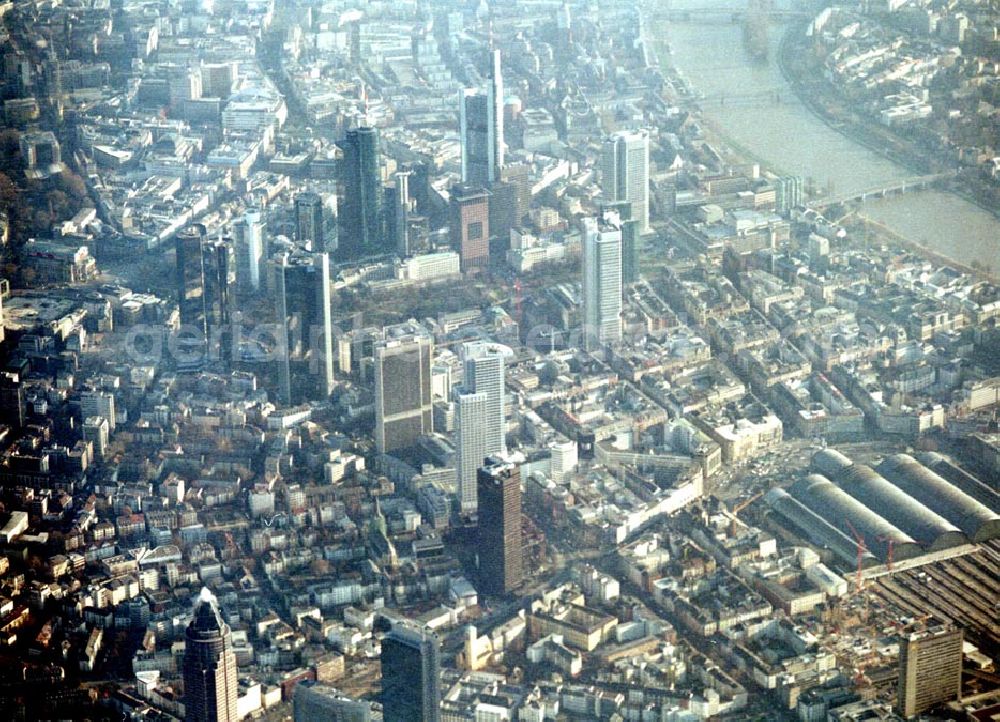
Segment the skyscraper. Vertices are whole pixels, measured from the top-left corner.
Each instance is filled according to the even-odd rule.
[[[325,252],[325,234],[322,197],[318,194],[313,192],[303,192],[296,194],[294,202],[297,241],[304,242],[311,242],[311,249],[315,252]]]
[[[178,232],[175,238],[176,263],[175,270],[175,284],[178,300],[180,321],[183,326],[193,327],[197,333],[204,337],[206,330],[204,299],[204,273],[202,263],[202,246],[206,231],[205,226],[198,224],[191,224]]]
[[[264,258],[266,257],[265,240],[266,226],[261,208],[249,208],[243,218],[236,221],[233,225],[235,240],[236,270],[236,281],[238,290],[245,293],[251,293],[260,290]]]
[[[602,345],[622,341],[622,233],[620,228],[612,223],[615,214],[607,214],[601,218],[585,218],[583,222],[584,235],[583,244],[583,343],[585,350],[593,350]]]
[[[490,71],[489,84],[485,93],[475,89],[464,89],[460,96],[460,127],[462,158],[462,182],[485,187],[498,180],[504,164],[504,102],[500,50],[492,50],[490,56]]]
[[[963,630],[945,627],[938,627],[921,632],[909,634],[900,640],[899,657],[898,712],[908,719],[929,710],[939,704],[956,699],[960,693],[963,655]]]
[[[338,226],[338,257],[342,262],[388,253],[394,251],[384,238],[383,195],[381,171],[381,155],[379,130],[371,127],[361,127],[348,131],[346,139],[338,144],[343,154],[338,175],[339,185]]]
[[[504,418],[506,357],[511,355],[510,349],[499,344],[474,342],[463,345],[464,377],[463,387],[457,398],[458,450],[458,479],[461,508],[464,513],[474,513],[477,508],[477,471],[487,457],[494,454],[502,454],[505,450],[505,422]]]
[[[433,432],[433,408],[431,386],[431,359],[434,352],[431,337],[412,335],[408,337],[379,342],[375,348],[375,403],[376,413],[375,434],[376,448],[382,454],[414,446],[420,436]]]
[[[479,512],[478,517],[478,562],[481,587],[485,592],[498,595],[507,594],[519,585],[523,577],[521,499],[520,473],[517,465],[505,462],[497,457],[491,457],[478,469],[477,476]]]
[[[440,656],[440,642],[432,633],[408,626],[398,625],[381,641],[382,693],[383,719],[395,722],[441,722]]]
[[[387,233],[391,240],[395,253],[401,258],[405,258],[411,255],[411,251],[408,226],[411,209],[413,204],[409,193],[409,177],[412,172],[404,170],[395,173],[395,184],[386,196],[388,205],[388,197],[392,199],[391,207],[387,208]]]
[[[279,397],[284,404],[292,404],[302,399],[318,399],[329,395],[334,389],[334,363],[329,258],[325,253],[284,253],[275,256],[271,262],[274,273],[276,315],[284,336],[279,361]],[[296,384],[292,386],[293,368]]]
[[[183,667],[185,718],[190,722],[237,722],[237,665],[229,627],[223,620],[214,595],[204,587],[195,601],[193,619],[187,628]]]
[[[647,233],[649,229],[649,137],[645,131],[621,131],[604,140],[600,162],[600,178],[602,190],[609,201],[631,203],[632,209],[629,218],[640,223],[640,233]]]
[[[622,279],[623,285],[633,284],[639,281],[641,277],[640,269],[641,265],[642,235],[639,220],[623,220],[621,225],[622,235]]]
[[[489,217],[489,192],[480,187],[460,183],[451,189],[451,211],[450,228],[452,239],[452,246],[459,252],[461,269],[463,273],[475,272],[489,265],[489,238],[490,234]]]
[[[235,284],[235,266],[232,241],[227,238],[202,242],[202,273],[204,285],[204,317],[207,328],[210,333],[215,329],[227,326],[231,320],[232,301],[231,293]]]

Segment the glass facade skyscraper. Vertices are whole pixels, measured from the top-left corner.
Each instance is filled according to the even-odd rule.
[[[398,625],[381,641],[382,694],[383,718],[388,722],[441,722],[440,646],[439,640],[431,633],[410,626]]]

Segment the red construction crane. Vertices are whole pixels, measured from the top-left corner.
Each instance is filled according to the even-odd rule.
[[[879,541],[887,544],[887,569],[890,573],[893,569],[894,551],[894,545],[895,541],[893,538],[885,536],[881,536],[877,538]]]
[[[864,556],[868,551],[864,538],[860,535],[848,519],[845,518],[845,522],[850,530],[856,541],[857,547],[857,564],[856,591],[860,592],[862,587],[862,567]]]

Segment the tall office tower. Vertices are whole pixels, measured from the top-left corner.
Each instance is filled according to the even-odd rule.
[[[504,417],[506,356],[512,355],[510,349],[499,344],[475,342],[463,345],[464,375],[463,387],[457,398],[458,449],[457,458],[459,494],[462,512],[470,514],[477,510],[477,470],[488,456],[505,452],[505,421]]]
[[[504,103],[500,51],[492,50],[490,56],[490,75],[488,88],[485,93],[475,89],[464,89],[460,96],[460,131],[462,158],[462,182],[486,188],[500,178],[504,162],[505,145],[504,140]]]
[[[632,284],[640,280],[640,272],[642,241],[642,236],[639,222],[631,218],[632,205],[624,200],[603,205],[602,212],[605,220],[613,225],[619,225],[622,231],[622,279],[623,285]]]
[[[522,547],[522,504],[519,467],[515,464],[508,463],[497,457],[490,457],[477,472],[478,510],[478,563],[481,588],[489,594],[503,595],[509,593],[521,583],[523,574]]]
[[[246,211],[243,218],[236,221],[233,225],[235,239],[236,271],[237,288],[245,294],[261,290],[263,265],[266,256],[265,241],[266,225],[261,208],[251,208]]]
[[[608,214],[601,218],[586,218],[583,222],[584,235],[583,244],[583,344],[585,350],[590,351],[604,344],[620,342],[622,338],[622,233],[620,228],[612,223],[613,214]]]
[[[963,630],[942,626],[907,635],[900,640],[899,657],[898,712],[907,719],[929,710],[939,704],[956,699],[961,691],[961,679],[963,655]]]
[[[640,222],[640,232],[644,234],[649,231],[649,137],[645,131],[621,131],[604,140],[600,162],[600,177],[602,190],[609,200],[616,202],[627,201],[633,206],[629,218]]]
[[[509,245],[510,231],[520,225],[520,217],[518,213],[518,187],[512,182],[500,180],[494,183],[490,189],[490,196],[488,200],[488,216],[490,236],[495,239],[499,239],[504,255]]]
[[[304,399],[318,399],[328,396],[334,389],[334,363],[329,258],[325,253],[302,253],[292,254],[286,252],[276,255],[271,261],[274,273],[276,316],[285,336],[279,361],[279,397],[282,402],[289,405]],[[291,385],[294,374],[295,388]]]
[[[370,722],[371,718],[370,703],[341,695],[335,688],[306,680],[295,685],[293,700],[293,722]]]
[[[339,173],[338,238],[338,258],[344,262],[391,252],[384,238],[383,225],[380,135],[376,128],[360,127],[347,132],[346,139],[338,144],[343,154]]]
[[[236,655],[233,650],[230,629],[221,616],[215,596],[204,587],[195,602],[193,618],[187,629],[183,666],[185,719],[189,722],[238,722],[237,701],[238,696]]]
[[[383,719],[395,722],[441,722],[440,654],[440,642],[433,633],[398,624],[382,641],[381,648]]]
[[[377,451],[384,453],[413,447],[421,435],[433,433],[433,402],[431,386],[431,361],[433,354],[431,337],[411,335],[407,337],[379,342],[374,349],[375,377],[375,438]]]
[[[464,184],[452,187],[450,204],[451,210],[450,228],[452,245],[460,254],[460,268],[463,273],[475,273],[489,265],[489,205],[490,193],[482,188]]]
[[[204,281],[204,313],[206,326],[210,334],[230,324],[232,306],[231,295],[235,280],[235,267],[233,245],[229,240],[220,239],[202,242],[202,270]]]
[[[23,427],[26,421],[25,386],[21,382],[19,374],[8,371],[0,371],[0,421],[16,429]]]
[[[803,182],[801,177],[797,176],[782,176],[777,178],[774,184],[776,193],[776,211],[779,213],[785,213],[789,212],[794,208],[802,204],[803,200]]]
[[[641,260],[642,240],[641,223],[636,220],[623,220],[621,225],[622,235],[622,281],[624,285],[634,284],[641,279]]]
[[[204,288],[205,284],[202,253],[202,245],[207,230],[200,224],[191,224],[177,233],[175,240],[176,259],[175,274],[175,287],[177,293],[181,325],[194,328],[195,333],[205,337],[206,325],[204,299]]]
[[[296,232],[297,240],[301,242],[311,242],[311,251],[316,252],[325,252],[325,234],[322,197],[318,194],[313,192],[302,192],[295,195],[294,201]]]
[[[478,510],[477,468],[491,454],[486,423],[489,402],[488,395],[484,393],[468,393],[460,390],[456,395],[456,421],[458,441],[456,459],[460,508],[463,514],[473,514]]]
[[[408,223],[413,205],[409,190],[409,179],[411,172],[406,170],[395,173],[395,184],[389,188],[386,197],[387,211],[386,209],[387,235],[391,240],[394,251],[400,258],[405,258],[411,255]]]

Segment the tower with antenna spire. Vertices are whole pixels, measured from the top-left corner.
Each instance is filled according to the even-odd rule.
[[[460,125],[462,160],[462,182],[485,188],[500,180],[505,157],[504,128],[504,91],[500,51],[491,46],[489,53],[489,72],[488,85],[485,93],[480,89],[464,89],[460,98]]]

